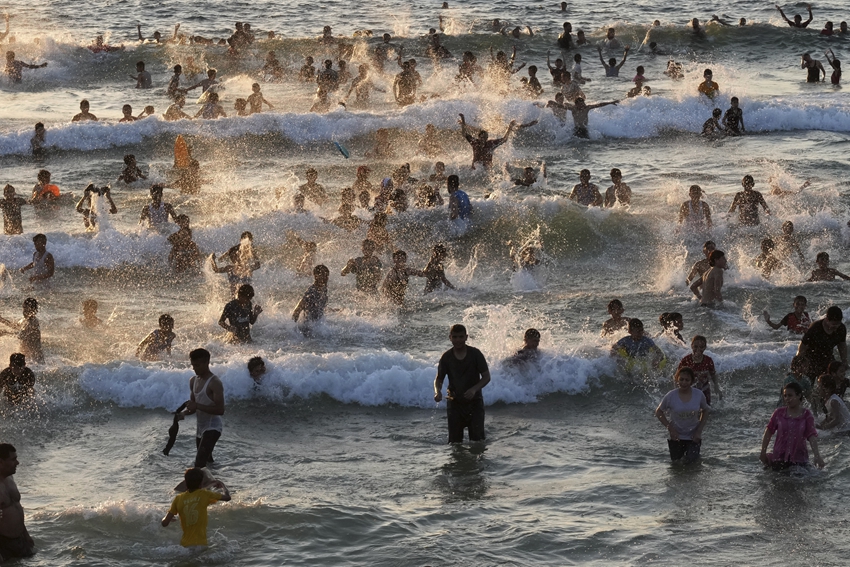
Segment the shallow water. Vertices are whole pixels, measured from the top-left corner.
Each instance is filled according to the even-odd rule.
[[[24,195],[44,167],[63,191],[79,194],[88,183],[111,184],[119,213],[101,216],[100,233],[87,233],[70,200],[54,212],[24,209],[24,236],[1,236],[0,259],[13,276],[0,284],[0,316],[14,317],[31,291],[14,269],[30,261],[32,234],[45,232],[58,268],[51,296],[39,298],[47,363],[39,366],[36,407],[21,412],[4,406],[0,437],[16,445],[21,463],[16,477],[39,553],[28,565],[293,565],[743,564],[843,564],[848,548],[843,516],[848,469],[847,438],[821,439],[827,469],[786,476],[763,473],[758,458],[759,442],[798,339],[768,328],[759,316],[764,308],[780,319],[796,294],[806,295],[813,318],[833,304],[848,308],[844,283],[804,284],[816,252],[829,251],[834,266],[846,273],[849,105],[842,89],[803,83],[799,54],[831,48],[842,59],[850,39],[818,37],[823,21],[845,19],[840,2],[817,5],[811,30],[790,30],[768,6],[723,2],[712,9],[733,20],[745,15],[752,25],[742,28],[707,25],[707,39],[695,40],[685,21],[710,18],[703,6],[602,2],[560,13],[556,5],[470,2],[440,12],[435,6],[384,1],[367,5],[167,2],[152,6],[123,1],[94,4],[37,1],[10,5],[17,57],[49,67],[25,72],[22,85],[0,81],[0,171]],[[299,216],[288,211],[294,190],[312,165],[334,201],[360,165],[369,164],[374,184],[406,161],[420,180],[431,172],[433,160],[416,154],[416,143],[429,122],[443,135],[447,173],[458,173],[477,210],[470,227],[453,226],[442,209],[391,216],[390,229],[412,266],[423,267],[435,242],[445,242],[451,253],[446,275],[459,289],[421,297],[421,282],[413,278],[405,307],[399,311],[355,293],[353,280],[336,274],[358,250],[366,229],[350,234],[321,221],[335,216],[335,204]],[[236,96],[246,96],[268,49],[294,74],[308,53],[318,61],[336,54],[313,40],[326,22],[345,37],[360,29],[390,32],[419,63],[429,100],[400,111],[388,95],[374,92],[372,109],[310,114],[313,87],[293,81],[261,84],[275,111],[244,118],[168,123],[157,117],[118,125],[121,105],[168,107],[164,92],[171,66],[191,56],[220,70],[228,114]],[[546,102],[552,94],[544,61],[565,19],[597,43],[610,25],[632,50],[619,79],[604,79],[594,47],[581,47],[590,102],[623,98],[637,65],[644,65],[654,95],[591,111],[588,142],[519,94],[456,87],[454,59],[435,71],[424,55],[424,35],[440,13],[447,15],[446,47],[456,56],[470,49],[486,64],[488,48],[509,50],[514,42],[486,31],[492,17],[532,27],[537,35],[517,41],[517,61],[538,65]],[[671,384],[670,375],[629,379],[607,357],[610,341],[597,335],[614,296],[655,335],[660,312],[681,311],[687,336],[705,334],[726,395],[709,418],[700,466],[684,469],[669,465],[664,434],[651,413]],[[210,272],[182,281],[168,275],[166,236],[137,226],[149,183],[117,184],[124,154],[134,153],[152,183],[167,180],[175,135],[184,134],[209,180],[197,197],[166,190],[166,200],[191,217],[194,240],[205,254],[226,250],[250,229],[263,264],[253,280],[263,310],[248,347],[224,344],[217,321],[228,294],[225,279]],[[169,458],[161,455],[173,411],[187,396],[188,351],[200,345],[213,352],[213,370],[224,381],[228,407],[213,470],[234,492],[234,502],[211,508],[209,549],[197,558],[179,547],[179,528],[159,526],[182,470],[194,460],[191,417]],[[490,362],[494,381],[486,387],[488,441],[484,445],[445,446],[445,406],[432,403],[434,368],[453,322],[463,322]],[[293,273],[300,253],[285,234],[289,229],[319,243],[318,261],[330,266],[330,313],[307,337],[292,324],[289,313],[310,282]],[[134,25],[141,12],[146,35],[173,28],[210,37],[227,36],[235,17],[282,37],[258,42],[235,62],[221,48],[137,46]],[[709,236],[729,257],[723,311],[704,311],[694,304],[683,278]],[[720,108],[739,96],[750,136],[710,142],[695,136],[713,106],[694,94],[706,66],[721,86]],[[500,136],[509,120],[540,121],[497,150],[493,174],[469,171],[470,153],[455,124],[458,112]],[[604,191],[611,167],[619,167],[635,193],[630,209],[587,210],[564,199],[584,167]],[[765,194],[771,176],[787,191],[812,182],[800,195],[767,198],[772,212],[758,229],[741,230],[726,211],[747,172]],[[777,234],[786,219],[795,222],[807,260],[764,280],[751,264],[764,234]],[[702,185],[716,224],[710,235],[685,235],[674,229],[678,208],[692,183]],[[176,320],[174,355],[162,363],[139,363],[134,348],[166,311]],[[535,275],[512,273],[507,242],[541,241],[548,261]],[[540,365],[516,369],[500,362],[518,348],[528,326],[542,330]],[[661,75],[668,58],[637,49],[654,18],[663,22],[651,38],[685,65],[687,78],[677,83]],[[391,160],[366,159],[377,128],[389,128],[398,156]],[[33,123],[41,119],[48,128],[49,156],[41,163],[27,156]],[[537,187],[517,192],[510,180],[526,164],[539,169],[545,161],[549,177]],[[78,324],[81,299],[97,298],[105,328],[86,332]],[[139,59],[147,61],[156,88],[137,92],[128,76]],[[247,374],[244,361],[260,353],[270,369],[258,388]],[[85,48],[99,32],[126,51],[95,56]],[[70,124],[81,98],[90,99],[98,124]],[[673,363],[689,351],[662,337],[657,341]],[[0,337],[0,360],[17,350],[17,342]],[[344,143],[353,157],[345,160],[330,142]],[[352,69],[366,48],[358,45]]]

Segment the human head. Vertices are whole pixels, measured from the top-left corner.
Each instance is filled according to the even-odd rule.
[[[207,74],[209,79],[213,79],[215,78],[217,74],[217,70],[215,69],[208,69]]]
[[[794,298],[793,303],[794,308],[797,309],[804,310],[807,305],[807,297],[799,295]]]
[[[692,200],[698,200],[701,198],[703,191],[699,185],[692,185],[689,190],[689,195]]]
[[[47,242],[47,237],[43,234],[39,233],[32,238],[33,242],[36,249],[45,249]]]
[[[143,61],[139,61],[136,63],[136,67],[137,71],[141,72],[145,70],[145,64]]]
[[[96,314],[98,309],[98,301],[91,299],[87,299],[82,301],[82,311],[84,315],[88,316],[92,316]]]
[[[15,447],[7,443],[2,443],[0,446],[0,478],[5,478],[15,474],[18,463],[16,451]]]
[[[584,98],[580,97],[579,97],[575,99],[574,107],[575,106],[578,108],[582,108],[586,107]]]
[[[725,255],[723,251],[715,250],[710,253],[708,258],[710,266],[714,266],[723,260],[725,260]]]
[[[6,56],[7,61],[12,61],[15,59],[15,55],[14,51],[7,51]]]
[[[22,368],[26,366],[26,358],[24,354],[20,353],[15,353],[10,356],[10,360],[9,365],[12,367]]]
[[[674,380],[680,388],[688,389],[693,383],[694,381],[694,371],[689,367],[682,367],[677,370]]]
[[[174,326],[174,321],[173,317],[167,314],[162,314],[159,318],[158,322],[160,329],[170,332]]]
[[[589,170],[587,169],[583,169],[580,173],[580,181],[583,183],[588,183],[591,178],[591,174]]]
[[[309,182],[313,182],[317,180],[317,175],[318,177],[317,171],[313,168],[311,167],[306,170],[305,174],[308,181]]]
[[[563,28],[566,33],[571,33],[572,31],[572,26],[570,22],[564,22],[563,24]]]
[[[581,54],[578,54],[578,53],[574,55],[574,62],[580,64],[582,59]]]
[[[407,259],[407,255],[405,251],[401,250],[396,250],[392,255],[393,262],[397,265],[401,265],[406,263]]]
[[[839,25],[839,29],[841,33],[847,33],[848,29],[848,25],[846,21],[842,21]]]
[[[739,100],[738,97],[733,97],[730,99],[730,103],[733,108],[737,108],[739,104]]]
[[[747,25],[747,21],[745,17],[744,19],[743,17],[739,19],[739,26],[745,26]]]
[[[816,256],[816,262],[820,267],[825,268],[829,266],[830,258],[829,254],[826,252],[819,252]]]
[[[253,287],[249,284],[243,284],[239,286],[237,293],[237,299],[245,301],[249,301],[253,299],[255,293]]]
[[[15,187],[9,184],[4,185],[4,196],[6,199],[10,199],[14,198],[15,194]]]
[[[611,178],[615,183],[622,179],[622,174],[620,169],[616,168],[612,168],[610,172],[610,176]]]
[[[447,189],[450,194],[459,189],[459,177],[455,174],[447,176]]]
[[[204,473],[201,468],[194,467],[186,470],[184,474],[184,478],[186,485],[188,491],[194,491],[200,488],[204,479]]]
[[[716,246],[714,242],[709,240],[704,243],[703,247],[703,251],[706,257],[708,257],[712,251],[716,250]]]
[[[25,317],[33,316],[38,312],[39,306],[38,301],[34,298],[29,297],[25,299],[23,303],[22,310]]]
[[[621,315],[624,311],[624,307],[620,299],[613,299],[608,303],[607,308],[608,313],[612,315]]]
[[[639,76],[643,76],[645,71],[644,67],[642,66],[637,66],[636,69],[636,74]]]
[[[35,131],[37,134],[42,133],[45,131],[45,127],[43,123],[39,122],[35,124]]]
[[[452,343],[454,347],[460,347],[464,346],[468,337],[467,329],[464,325],[460,324],[455,324],[451,326],[449,334],[449,338]]]
[[[828,322],[836,324],[835,326],[841,322],[843,318],[843,314],[841,309],[836,306],[832,306],[827,309],[825,318]]]
[[[264,361],[261,357],[257,356],[258,357],[253,357],[248,361],[247,366],[249,374],[255,381],[264,374],[266,370]]]
[[[610,59],[609,57],[609,66],[613,67],[616,66],[616,58],[611,57]]]
[[[834,377],[827,373],[828,374],[823,374],[817,378],[817,382],[823,393],[823,398],[828,398],[837,391],[837,385]]]
[[[742,179],[742,185],[746,191],[747,190],[752,189],[754,186],[754,179],[752,175],[746,174]]]
[[[362,241],[361,249],[364,256],[368,257],[372,255],[375,251],[377,247],[376,243],[370,239],[366,239]]]
[[[182,74],[182,66],[179,64],[178,64],[173,67],[173,72],[178,75],[181,74]]]
[[[149,190],[152,201],[159,202],[162,198],[163,194],[164,186],[160,184],[153,184]]]
[[[783,388],[783,397],[787,405],[789,401],[789,398],[796,399],[798,404],[802,396],[802,387],[797,382],[793,381],[786,384]]]
[[[326,285],[329,279],[329,269],[324,265],[320,264],[313,268],[314,283],[319,286]]]
[[[209,371],[209,365],[211,357],[210,353],[206,349],[200,348],[191,351],[189,355],[191,365],[196,374],[204,374]]]
[[[51,174],[48,170],[42,169],[37,174],[37,180],[42,183],[45,184],[49,183],[51,179]]]
[[[762,253],[767,254],[771,252],[775,249],[775,245],[774,241],[770,238],[764,238],[761,243],[761,249]]]
[[[564,93],[558,92],[555,96],[555,101],[560,104],[563,104],[565,98],[563,94]]]
[[[628,330],[629,334],[635,339],[638,339],[642,337],[644,332],[644,326],[641,320],[636,318],[629,319]]]
[[[537,66],[533,65],[530,65],[528,68],[528,72],[529,76],[535,76],[538,70]]]
[[[691,341],[691,346],[693,351],[699,350],[701,354],[707,347],[707,340],[705,336],[699,335],[694,335]]]
[[[717,108],[715,108],[712,112],[712,116],[715,118],[720,118],[722,114],[722,113],[721,109]]]
[[[613,39],[615,36],[615,28],[609,28],[607,31],[607,38],[609,39]]]
[[[124,163],[129,166],[133,165],[137,162],[136,161],[135,155],[131,154],[126,154],[123,159]],[[129,105],[125,105],[125,108],[129,108]]]
[[[541,336],[540,332],[534,328],[530,328],[525,331],[524,337],[524,344],[525,348],[529,348],[534,349],[538,348]]]
[[[260,85],[257,83],[253,83],[252,86],[252,90],[255,94],[256,93],[260,92]]]

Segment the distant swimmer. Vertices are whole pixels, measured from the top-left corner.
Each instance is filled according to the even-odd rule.
[[[202,254],[196,243],[192,239],[192,232],[190,226],[190,220],[187,215],[181,214],[176,218],[176,223],[179,227],[178,231],[168,236],[168,241],[171,246],[168,258],[169,264],[175,273],[180,274],[187,272],[198,273],[202,259]]]
[[[602,206],[604,202],[601,194],[597,185],[590,183],[591,173],[587,168],[580,171],[580,183],[574,186],[569,196],[569,199],[581,205],[590,206]]]
[[[7,51],[6,56],[6,64],[4,72],[13,83],[20,83],[22,80],[22,71],[24,68],[33,69],[43,68],[47,66],[47,62],[39,65],[29,64],[15,59],[15,55],[14,51]]]
[[[609,58],[608,64],[606,64],[602,56],[602,46],[597,46],[600,61],[605,69],[606,77],[618,77],[620,69],[626,62],[629,50],[629,45],[624,48],[623,58],[618,65],[615,58]]]
[[[738,209],[739,211],[739,220],[741,225],[750,226],[756,226],[760,224],[758,207],[761,206],[764,210],[766,214],[771,215],[770,210],[761,193],[753,189],[754,185],[754,178],[750,175],[745,175],[742,180],[743,191],[736,193],[729,211],[731,213]]]
[[[702,275],[707,272],[710,266],[709,261],[709,255],[717,248],[714,242],[709,240],[705,242],[702,249],[704,256],[704,258],[695,262],[686,278],[686,284],[690,285],[694,281],[701,279]]]
[[[311,167],[306,170],[305,174],[307,182],[298,187],[298,191],[302,194],[309,200],[320,206],[324,205],[327,199],[327,194],[324,187],[320,184],[317,183],[318,173],[314,168]]]
[[[632,195],[632,191],[629,185],[624,182],[621,170],[617,168],[613,168],[610,173],[612,184],[605,192],[604,203],[604,207],[612,207],[618,203],[622,206],[626,206],[630,205]]]
[[[229,259],[230,264],[226,266],[217,266],[214,253],[210,257],[211,267],[215,273],[226,273],[232,297],[236,297],[241,285],[250,283],[254,271],[258,270],[261,266],[253,245],[253,234],[246,230],[240,237],[240,243],[229,248],[227,252],[219,256],[219,261],[225,258]]]
[[[160,360],[163,353],[171,356],[172,343],[177,335],[173,332],[174,324],[174,318],[167,314],[164,314],[159,317],[158,324],[159,328],[153,331],[143,339],[136,349],[136,357],[143,361],[156,361]]]
[[[98,307],[98,302],[93,299],[86,299],[82,301],[82,316],[79,321],[83,328],[92,329],[99,327],[104,322],[99,318],[97,317]]]
[[[542,94],[544,90],[537,76],[538,68],[534,65],[528,66],[528,77],[525,83],[525,88],[527,92],[532,98],[536,98]]]
[[[689,231],[698,232],[703,232],[712,228],[712,224],[711,213],[709,205],[701,199],[703,191],[699,185],[692,185],[689,190],[690,199],[682,204],[679,211],[678,224]]]
[[[575,44],[578,46],[585,45],[589,43],[583,30],[578,30],[576,36],[576,40]]]
[[[186,89],[180,87],[180,77],[182,74],[182,66],[178,64],[173,67],[173,75],[167,87],[166,94],[169,98],[176,99],[180,95],[185,95]]]
[[[489,140],[489,133],[485,130],[480,130],[476,137],[469,133],[464,114],[459,114],[462,134],[472,148],[473,152],[472,165],[472,169],[475,169],[475,164],[478,163],[488,169],[492,166],[493,154],[496,148],[505,143],[517,124],[515,120],[511,121],[504,136],[493,140]]]
[[[807,300],[805,296],[800,295],[795,297],[793,301],[793,312],[787,313],[779,323],[773,323],[767,310],[763,310],[763,316],[766,323],[772,328],[777,330],[784,326],[790,333],[803,334],[808,330],[812,322],[809,314],[806,310],[807,304]]]
[[[604,47],[609,50],[617,50],[622,48],[622,44],[620,42],[616,37],[616,32],[615,28],[608,28],[606,38],[603,42]]]
[[[792,254],[796,253],[801,265],[805,263],[805,259],[799,242],[795,234],[793,222],[789,221],[785,221],[782,225],[782,234],[776,238],[776,242],[777,254],[781,259],[786,260],[790,258]]]
[[[350,259],[342,270],[340,275],[344,277],[349,274],[355,274],[356,278],[356,288],[358,291],[372,295],[377,295],[378,289],[378,284],[381,280],[382,264],[379,258],[375,256],[376,244],[372,241],[367,239],[362,242],[362,256]]]
[[[761,243],[761,252],[753,261],[753,266],[761,270],[762,278],[769,279],[772,273],[784,265],[776,256],[774,252],[776,245],[772,238],[764,238]]]
[[[691,21],[691,26],[694,34],[697,38],[701,39],[705,39],[706,35],[705,31],[701,26],[698,18],[693,18]]]
[[[263,311],[260,305],[253,305],[254,289],[250,284],[243,284],[239,286],[235,299],[230,300],[225,306],[218,323],[221,327],[227,331],[226,341],[230,343],[236,343],[240,344],[253,342],[250,331],[251,326],[255,324],[259,316]]]
[[[160,184],[153,184],[150,189],[150,195],[151,201],[142,210],[140,215],[139,224],[146,222],[150,228],[160,228],[167,225],[170,217],[175,220],[177,216],[173,206],[169,203],[163,202],[163,192],[164,186]]]
[[[79,105],[81,112],[77,114],[72,118],[72,122],[93,121],[98,121],[97,117],[89,111],[90,107],[89,100],[83,99]]]
[[[704,80],[698,87],[698,92],[706,96],[710,99],[713,99],[719,92],[719,85],[712,80],[713,76],[711,69],[706,69],[704,72]]]
[[[374,90],[382,93],[386,91],[375,86],[369,75],[369,65],[362,64],[358,68],[358,74],[354,79],[346,95],[346,99],[351,96],[352,92],[355,93],[355,104],[362,107],[369,106],[371,91]]]
[[[465,220],[470,218],[473,213],[472,205],[467,193],[459,189],[459,177],[456,175],[450,175],[447,179],[447,190],[449,194],[449,216],[450,220],[454,220],[458,219]]]
[[[663,73],[672,79],[676,80],[684,78],[684,68],[682,64],[670,59],[667,64],[667,68]]]
[[[23,233],[21,210],[21,206],[30,203],[22,197],[17,196],[14,186],[6,184],[3,191],[4,198],[0,202],[0,210],[2,210],[4,225],[4,233],[8,235],[14,235]]]
[[[151,74],[145,70],[145,64],[142,60],[136,63],[137,76],[130,75],[130,78],[136,81],[136,89],[147,89],[152,88],[152,81]]]
[[[22,313],[23,317],[17,323],[0,317],[0,323],[12,328],[15,332],[4,331],[0,331],[0,335],[13,335],[17,337],[20,342],[19,351],[32,361],[40,364],[44,363],[44,357],[41,338],[40,325],[37,315],[39,308],[38,302],[35,298],[29,297],[24,300],[22,308]]]
[[[575,104],[565,103],[566,108],[571,112],[574,122],[574,136],[581,138],[589,138],[589,132],[588,128],[589,120],[589,111],[593,109],[599,108],[610,105],[617,105],[620,101],[612,101],[587,105],[584,99],[580,97],[575,100]]]
[[[806,28],[810,24],[813,19],[813,15],[810,4],[806,4],[807,11],[809,16],[807,20],[803,23],[802,17],[798,14],[794,14],[793,21],[788,18],[779,5],[774,5],[779,12],[782,17],[787,23],[789,26],[797,28]]]
[[[579,84],[584,84],[591,81],[591,79],[583,77],[582,72],[582,67],[581,65],[582,57],[580,53],[574,54],[574,63],[572,71],[572,79]]]
[[[836,58],[832,50],[833,49],[827,49],[825,53],[828,62],[831,66],[833,68],[833,72],[831,76],[831,84],[837,87],[840,83],[841,77],[841,61]]]
[[[402,250],[397,250],[392,254],[393,266],[388,270],[381,287],[381,292],[385,299],[398,306],[403,306],[409,282],[409,276],[426,277],[426,272],[407,266],[407,253]]]
[[[418,141],[418,153],[426,155],[430,157],[435,157],[443,152],[442,146],[440,142],[440,137],[435,126],[429,122],[426,127],[424,136]]]
[[[180,26],[179,22],[175,27],[172,37],[164,40],[163,41],[161,32],[155,31],[151,37],[147,39],[142,35],[141,28],[141,24],[137,24],[137,34],[139,42],[148,42],[157,44],[174,43],[179,42],[178,33]]]
[[[809,53],[802,54],[801,63],[801,68],[806,70],[807,76],[806,83],[816,83],[826,79],[826,72],[820,60],[813,59]]]
[[[316,76],[316,81],[318,88],[323,89],[328,92],[336,91],[340,85],[339,73],[333,69],[333,63],[331,59],[326,59],[323,63],[323,68],[319,70]]]
[[[447,401],[448,443],[462,443],[464,439],[464,429],[468,429],[470,441],[484,441],[486,436],[484,427],[485,417],[484,402],[481,390],[492,380],[485,357],[478,349],[467,345],[468,335],[465,325],[455,324],[450,329],[449,338],[453,347],[444,353],[440,359],[434,384],[434,399],[438,404],[443,398],[442,389],[445,378],[448,377],[449,382],[446,395]]]
[[[526,167],[523,169],[523,173],[521,177],[514,179],[514,185],[517,186],[529,187],[535,184],[538,180],[536,172],[533,167]]]
[[[715,108],[712,112],[712,117],[711,117],[703,123],[701,135],[707,137],[716,137],[724,134],[724,130],[720,123],[720,120],[722,113],[721,109]]]
[[[194,466],[201,468],[214,461],[212,452],[223,431],[223,421],[222,417],[225,412],[225,401],[222,382],[209,368],[211,356],[207,349],[200,348],[189,352],[190,363],[195,374],[189,381],[190,393],[190,399],[186,405],[186,409],[181,415],[181,419],[187,415],[197,414],[196,443],[197,450]]]
[[[561,58],[557,58],[553,67],[550,58],[552,52],[547,52],[547,66],[552,77],[553,85],[557,88],[561,88],[564,84],[564,75],[567,71]]]
[[[537,329],[529,328],[524,332],[523,344],[522,348],[504,362],[510,365],[515,365],[534,361],[538,359],[540,353],[539,346],[541,338],[541,334]]]
[[[723,116],[723,126],[727,135],[736,136],[746,132],[744,124],[743,113],[742,109],[739,106],[739,99],[736,97],[732,97],[730,101],[730,107]]]
[[[13,478],[19,464],[15,447],[7,443],[1,443],[0,448],[0,510],[3,510],[3,515],[0,519],[0,536],[2,536],[2,546],[0,552],[4,561],[20,557],[31,557],[34,552],[34,543],[26,528],[24,521],[24,510],[21,504],[20,492]]]
[[[402,62],[402,72],[398,73],[395,78],[393,84],[393,92],[395,99],[399,106],[407,106],[416,102],[417,89],[421,83],[421,78],[415,68],[411,63],[413,60]]]
[[[324,265],[320,264],[313,268],[314,283],[307,289],[301,299],[293,310],[292,318],[297,324],[303,312],[305,322],[313,322],[323,320],[328,301],[328,293],[329,269]]]
[[[250,108],[250,113],[253,114],[262,112],[262,105],[266,104],[271,111],[275,107],[263,97],[259,83],[252,83],[252,94],[247,97],[247,101]]]
[[[119,121],[119,123],[134,122],[142,118],[154,113],[154,106],[146,106],[139,116],[134,116],[132,106],[128,104],[122,105],[122,117]]]
[[[51,183],[52,174],[47,170],[42,168],[37,174],[37,182],[33,188],[31,202],[34,204],[49,202],[58,199],[60,195],[60,190],[58,186]]]
[[[94,43],[87,48],[94,53],[106,53],[124,50],[124,45],[116,46],[108,45],[104,43],[104,37],[101,35],[97,35],[95,39]]]
[[[830,267],[830,257],[828,253],[824,252],[817,253],[816,260],[817,268],[811,272],[811,276],[807,281],[811,282],[828,281],[834,281],[836,277],[845,280],[850,280],[850,276],[848,276],[835,269]]]
[[[314,64],[314,58],[308,55],[305,59],[305,64],[300,68],[298,77],[300,81],[305,82],[314,82],[316,74],[316,70]]]
[[[26,366],[26,356],[21,353],[15,353],[10,356],[10,362],[8,367],[0,372],[0,387],[8,405],[15,406],[28,402],[34,397],[35,375],[31,369]],[[0,546],[0,557],[6,559],[10,558],[5,552],[5,546]],[[0,507],[3,503],[0,496]]]
[[[210,486],[220,490],[224,493],[212,491],[203,486],[206,479],[203,469],[195,467],[186,470],[184,474],[186,489],[174,498],[168,512],[161,522],[162,527],[166,527],[174,520],[175,516],[179,516],[183,533],[181,540],[181,546],[191,549],[205,548],[208,544],[207,533],[207,509],[209,505],[219,501],[226,502],[231,500],[231,496],[226,486],[220,481],[214,481]]]
[[[713,307],[718,307],[723,303],[722,288],[724,282],[723,271],[727,269],[727,260],[723,251],[715,250],[709,254],[709,268],[700,279],[693,282],[690,288],[700,302],[702,306]],[[698,290],[702,286],[702,293]]]
[[[109,186],[97,188],[94,184],[89,184],[84,191],[83,195],[78,202],[75,210],[79,213],[83,215],[84,225],[88,231],[97,229],[97,212],[94,207],[92,201],[95,194],[104,198],[109,206],[108,212],[111,214],[117,214],[118,210],[111,196],[111,190]]]

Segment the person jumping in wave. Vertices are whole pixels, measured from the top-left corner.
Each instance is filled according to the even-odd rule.
[[[571,112],[574,122],[574,136],[582,138],[589,139],[589,132],[588,128],[589,120],[589,111],[593,109],[599,108],[610,105],[617,105],[620,101],[613,101],[586,105],[584,98],[579,97],[575,100],[575,104],[564,103],[564,106]]]
[[[39,65],[29,64],[15,59],[15,55],[14,51],[7,51],[6,56],[6,64],[4,72],[9,78],[11,82],[16,83],[22,82],[22,71],[24,68],[33,69],[43,68],[47,66],[47,62]]]
[[[471,146],[473,151],[472,169],[475,169],[475,164],[479,163],[488,169],[492,166],[493,154],[495,149],[506,142],[509,136],[517,124],[515,120],[511,121],[504,136],[493,140],[489,140],[489,133],[485,130],[480,130],[476,138],[470,134],[463,114],[459,114],[462,134]]]
[[[712,117],[705,121],[702,127],[702,136],[709,137],[717,137],[723,134],[724,130],[720,123],[720,120],[722,113],[721,109],[715,108],[712,112]]]

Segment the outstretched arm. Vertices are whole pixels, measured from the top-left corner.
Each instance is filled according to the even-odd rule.
[[[605,62],[602,55],[602,48],[601,46],[597,46],[598,56],[601,63],[606,70],[606,72],[609,68],[609,67]]]
[[[813,15],[810,4],[807,4],[807,8],[809,16],[807,20],[801,24],[801,27],[807,27],[809,23],[813,20]]]
[[[587,105],[588,110],[589,109],[593,109],[602,107],[610,105],[616,105],[620,102],[618,101],[611,101],[609,102],[599,103],[592,105]]]
[[[624,49],[623,59],[617,67],[618,70],[624,65],[627,59],[627,56],[630,48],[627,45]]]
[[[140,23],[137,27],[138,37],[139,41],[144,41],[144,37],[142,35],[141,30],[141,26]]]
[[[788,24],[793,26],[795,24],[790,20],[788,18],[783,11],[777,4],[775,7],[779,12],[781,16]]]

